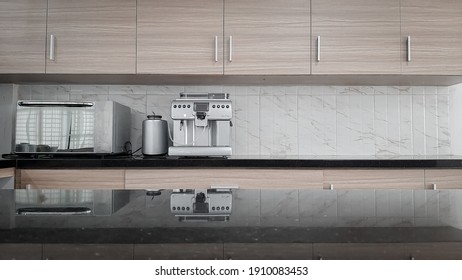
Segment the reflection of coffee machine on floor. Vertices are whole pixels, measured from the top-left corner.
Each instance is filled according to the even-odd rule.
[[[229,94],[223,93],[181,93],[180,98],[173,101],[171,107],[171,116],[173,120],[173,147],[169,147],[169,156],[229,156],[233,153],[230,144],[230,138],[232,111],[232,106]]]

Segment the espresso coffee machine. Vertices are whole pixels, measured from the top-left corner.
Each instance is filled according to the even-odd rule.
[[[230,144],[230,133],[232,124],[231,120],[232,116],[232,104],[228,94],[224,93],[181,93],[180,98],[173,101],[171,105],[171,117],[173,120],[173,146],[169,148],[169,156],[208,156],[212,157],[217,156],[229,156],[233,153]]]

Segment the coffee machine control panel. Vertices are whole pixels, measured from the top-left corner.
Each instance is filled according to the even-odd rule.
[[[176,120],[187,119],[194,119],[198,117],[203,116],[210,120],[228,120],[232,118],[232,105],[231,100],[193,100],[177,99],[172,102],[171,109],[171,115],[172,119]]]

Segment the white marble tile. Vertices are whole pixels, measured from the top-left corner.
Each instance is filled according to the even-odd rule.
[[[30,100],[32,99],[31,94],[31,86],[29,85],[18,85],[18,99],[21,100]]]
[[[159,86],[146,86],[146,91],[148,95],[171,95],[175,97],[173,98],[178,98],[180,93],[185,92],[185,87],[183,86],[174,86],[166,85],[163,85]]]
[[[184,92],[191,93],[222,93],[223,91],[223,86],[218,86],[220,85],[214,86],[196,86],[192,85],[194,86],[185,86],[184,88]]]
[[[426,148],[425,141],[425,114],[424,95],[412,95],[412,103],[413,117],[412,115],[413,123],[413,155],[425,155],[425,146]]]
[[[424,190],[415,190],[413,191],[414,195],[414,217],[417,218],[423,218],[427,217],[427,210],[426,195],[426,191]]]
[[[298,86],[297,89],[297,94],[298,96],[307,95],[312,95],[312,87],[310,86]],[[322,92],[318,94],[318,95],[322,95]]]
[[[108,99],[108,95],[86,94],[76,94],[72,92],[71,91],[70,97],[70,101],[107,101]]]
[[[399,126],[400,128],[399,101],[399,94],[393,95],[387,95],[387,135],[388,153],[391,155],[399,155],[400,137],[400,131]]]
[[[421,86],[413,86],[412,89],[412,95],[423,95],[425,92],[425,87]]]
[[[397,218],[402,216],[401,205],[402,204],[401,197],[401,190],[376,190],[376,217],[393,217]]]
[[[345,95],[344,96],[338,95],[336,98],[336,126],[337,124],[336,137],[337,143],[336,147],[337,155],[352,155],[351,143],[351,139],[352,139],[349,120],[350,118],[350,111],[349,96]]]
[[[57,101],[58,99],[58,86],[48,85],[32,85],[31,88],[31,99],[34,100],[42,100]]]
[[[439,95],[443,94],[441,95],[445,95],[449,94],[449,87],[445,86],[438,86],[437,89],[437,94]]]
[[[338,217],[376,217],[375,196],[375,190],[337,190],[338,203]]]
[[[411,95],[412,93],[412,87],[400,86],[399,88],[398,86],[399,94],[402,95]]]
[[[456,190],[439,190],[439,198],[438,196],[439,208],[438,215],[440,219],[449,219],[450,217],[450,198],[455,195]]]
[[[264,95],[260,97],[261,106],[260,115],[260,155],[298,155],[297,108],[297,96],[287,95]]]
[[[107,85],[71,85],[71,94],[77,94],[84,95],[82,94],[99,95],[108,95],[109,91],[109,86]]]
[[[387,94],[388,88],[389,87],[383,86],[376,86],[372,88],[374,89],[374,95],[383,95]]]
[[[388,140],[387,131],[387,124],[388,126],[387,117],[387,95],[376,95],[374,98],[375,105],[374,108],[374,125],[375,147],[375,155],[389,155],[387,138]]]
[[[399,155],[413,155],[413,142],[412,131],[413,133],[412,126],[412,95],[399,95],[399,118],[400,116],[399,125]]]
[[[146,94],[146,86],[134,85],[111,85],[108,87],[108,91],[109,95],[130,95],[134,94],[137,95],[141,95]]]
[[[260,154],[265,156],[272,155],[273,149],[273,128],[274,118],[279,116],[275,116],[274,107],[273,96],[261,96],[260,99],[260,133],[259,131],[260,139]]]
[[[425,143],[426,147],[425,151],[426,155],[438,155],[438,131],[437,108],[437,94],[429,94],[425,96]]]
[[[170,126],[171,124],[171,111],[170,107],[173,100],[172,96],[168,95],[147,95],[147,114],[151,114],[155,113],[157,115],[161,115],[163,119],[168,121]]]
[[[233,103],[234,112],[233,123],[233,127],[235,130],[235,134],[233,154],[238,155],[259,155],[260,151],[259,147],[260,143],[259,114],[260,116],[260,100],[258,96],[233,96]]]
[[[438,136],[438,155],[451,155],[451,135],[450,130],[449,107],[449,95],[444,95],[442,94],[437,96],[437,114]]]
[[[328,190],[299,190],[299,207],[300,217],[337,217],[337,192]]]
[[[325,128],[322,117],[323,115],[323,100],[322,96],[313,96],[307,95],[298,97],[298,143],[299,155],[322,155],[325,143],[325,136],[323,132]]]
[[[414,198],[413,191],[411,190],[401,190],[401,217],[411,218],[414,217]]]
[[[425,86],[424,89],[424,94],[427,95],[436,95],[437,93],[437,87],[435,86]]]
[[[285,95],[285,87],[283,86],[262,86],[260,89],[260,94],[263,96],[278,96]]]
[[[426,190],[426,198],[427,218],[438,218],[439,214],[439,191],[435,190]]]
[[[238,217],[253,216],[260,217],[261,206],[260,199],[260,189],[250,190],[246,190],[240,189],[233,192],[233,215],[236,215]]]
[[[337,110],[336,99],[336,95],[324,95],[322,99],[323,101],[323,107],[320,125],[321,125],[321,129],[323,137],[323,141],[324,143],[321,155],[337,155],[337,116],[336,112]]]
[[[299,220],[298,203],[298,190],[266,190],[261,192],[261,219],[262,225],[268,226],[285,225],[291,225],[298,224]]]
[[[376,217],[390,217],[395,218],[410,217],[414,217],[414,212],[412,191],[408,190],[376,190]]]

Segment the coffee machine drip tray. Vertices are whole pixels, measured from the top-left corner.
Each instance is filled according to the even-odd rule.
[[[188,146],[174,146],[169,148],[169,152],[167,153],[171,156],[197,157],[205,157],[209,156],[213,157],[220,156],[232,156],[232,147],[210,147]]]

